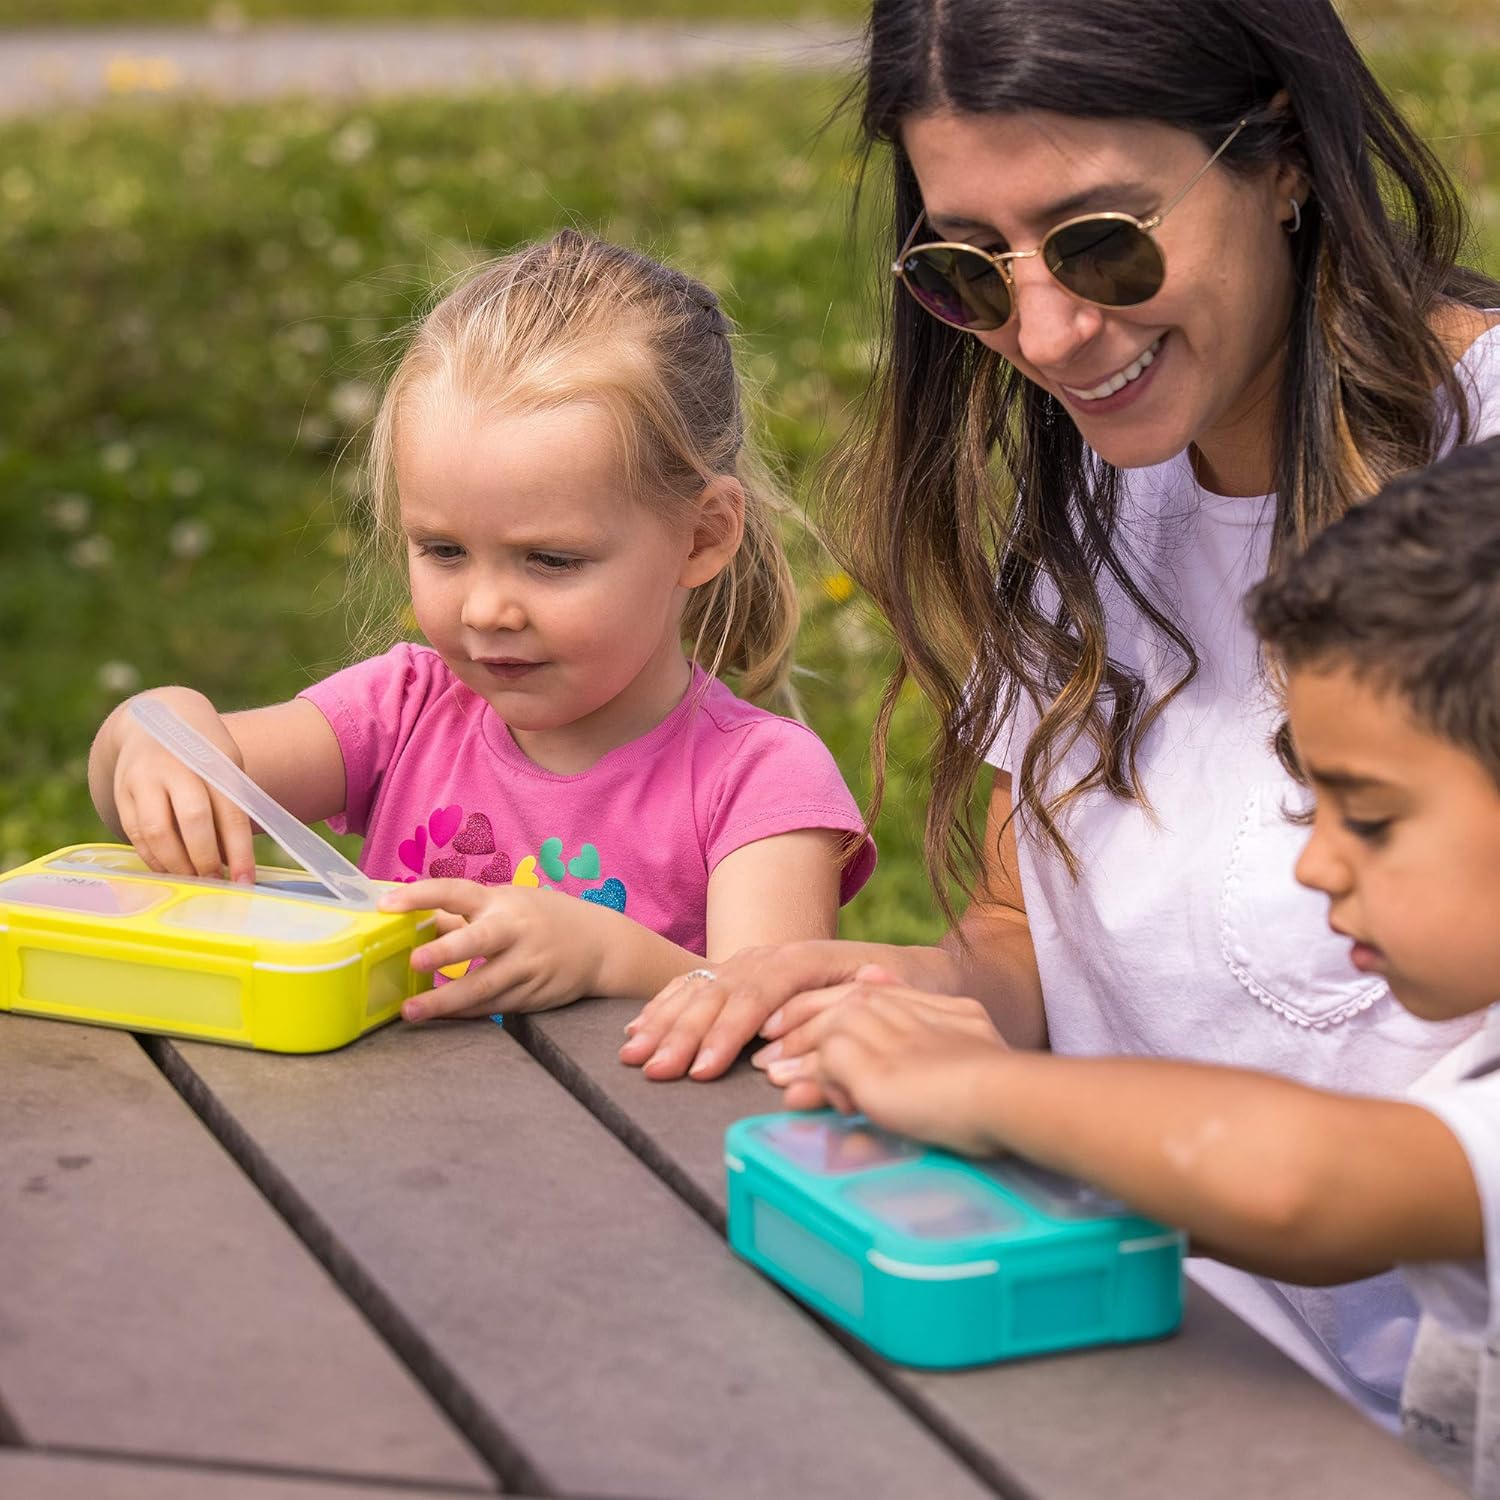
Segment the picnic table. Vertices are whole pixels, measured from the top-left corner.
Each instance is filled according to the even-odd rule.
[[[1192,1285],[1182,1331],[1163,1341],[942,1374],[894,1368],[822,1322],[730,1253],[724,1242],[723,1130],[736,1117],[778,1108],[778,1097],[746,1063],[716,1083],[651,1084],[615,1058],[633,1003],[592,1001],[529,1019],[388,1027],[335,1054],[280,1056],[15,1016],[0,1016],[0,1493],[7,1500],[417,1500],[477,1493],[604,1497],[852,1497],[1263,1500],[1362,1495],[1453,1500],[1453,1488]]]

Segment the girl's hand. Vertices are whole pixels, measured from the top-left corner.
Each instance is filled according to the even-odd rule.
[[[826,1100],[845,1113],[862,1113],[884,1128],[970,1155],[993,1154],[1001,1145],[985,1125],[987,1097],[991,1097],[1008,1050],[978,1003],[864,981],[802,1029],[816,1028],[817,1049],[768,1068],[774,1082],[779,1068],[788,1080],[784,1102],[791,1108],[814,1108]]]
[[[446,984],[407,1000],[401,1014],[411,1023],[441,1017],[478,1017],[499,1011],[518,1012],[548,1009],[598,991],[609,918],[615,914],[556,891],[513,887],[493,887],[462,879],[431,879],[405,884],[381,896],[381,911],[438,910],[439,936],[413,950],[412,967],[425,973],[480,958],[484,961]]]
[[[683,975],[669,982],[626,1027],[628,1039],[618,1053],[624,1063],[641,1066],[644,1074],[654,1080],[676,1079],[686,1073],[701,1081],[724,1074],[744,1046],[758,1034],[770,1038],[782,1035],[788,1014],[802,1020],[832,1002],[830,988],[853,979],[860,966],[877,959],[884,964],[899,964],[899,947],[834,940],[808,940],[775,947],[747,947],[726,960],[708,962],[715,979]]]
[[[109,725],[116,751],[112,782],[114,813],[121,831],[150,869],[163,873],[218,877],[226,868],[232,880],[253,884],[255,871],[252,824],[246,814],[212,788],[140,727],[122,704]],[[162,701],[243,769],[242,751],[222,718],[203,695],[183,688],[150,694]]]

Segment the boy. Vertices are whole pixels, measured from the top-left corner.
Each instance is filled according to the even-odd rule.
[[[1412,1443],[1480,1496],[1500,1498],[1500,1011],[1500,713],[1500,438],[1397,481],[1333,527],[1250,597],[1254,625],[1285,682],[1290,754],[1316,799],[1297,879],[1328,897],[1330,926],[1350,940],[1353,966],[1381,977],[1413,1016],[1450,1026],[1458,1046],[1402,1100],[1343,1096],[1236,1069],[1148,1059],[1062,1057],[1010,1051],[969,1012],[884,985],[878,969],[817,1028],[817,1052],[770,1068],[794,1108],[826,1097],[887,1127],[979,1155],[1010,1149],[1093,1182],[1191,1233],[1196,1250],[1260,1273],[1313,1285],[1353,1280],[1402,1264],[1423,1313],[1401,1400],[1403,1424]]]

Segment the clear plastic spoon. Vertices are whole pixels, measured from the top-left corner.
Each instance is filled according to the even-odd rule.
[[[160,701],[139,697],[130,703],[130,712],[144,729],[188,767],[240,808],[341,903],[362,909],[375,908],[380,891],[357,867],[273,799],[222,752]]]

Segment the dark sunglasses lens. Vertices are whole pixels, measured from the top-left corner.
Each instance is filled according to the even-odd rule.
[[[1061,227],[1048,237],[1044,247],[1045,262],[1058,281],[1076,295],[1097,304],[1116,307],[1132,306],[1150,299],[1162,288],[1166,268],[1160,251],[1151,236],[1128,220],[1101,218],[1086,219]]]
[[[903,280],[916,301],[928,312],[950,324],[966,330],[987,331],[1003,326],[1011,314],[1010,290],[997,268],[981,254],[959,249],[918,247],[902,260]]]

